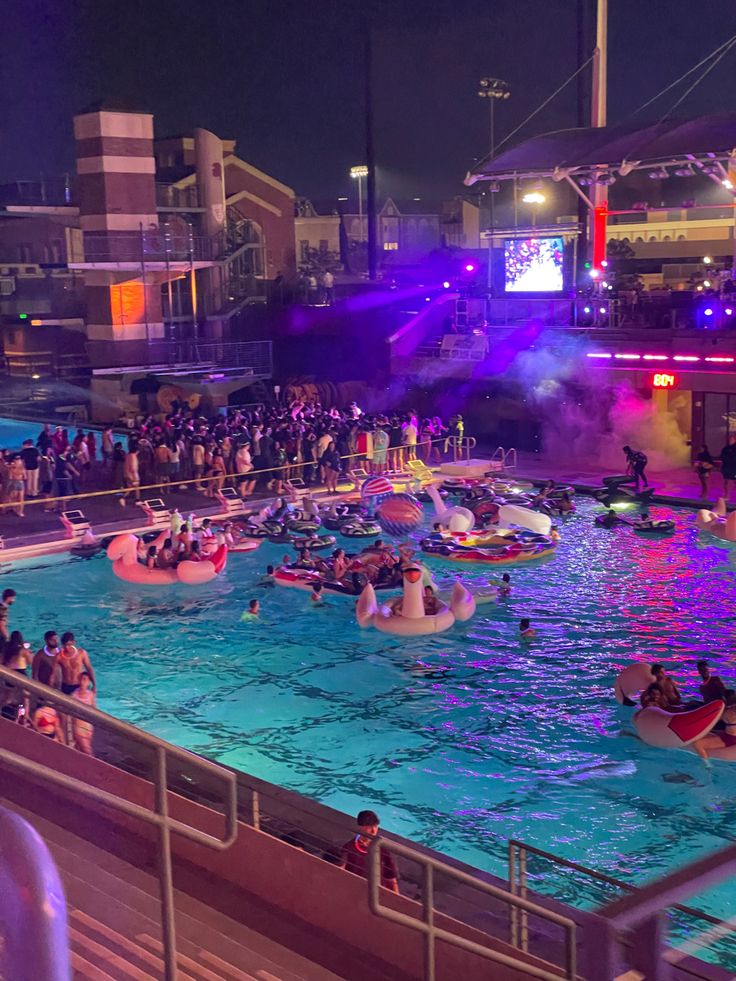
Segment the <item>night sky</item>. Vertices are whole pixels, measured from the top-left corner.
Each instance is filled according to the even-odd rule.
[[[375,123],[379,192],[436,201],[459,192],[465,171],[488,150],[488,108],[476,95],[480,76],[499,76],[510,83],[513,96],[497,108],[497,136],[503,137],[577,67],[577,0],[320,0],[310,3],[299,0],[25,0],[4,6],[0,70],[0,179],[56,176],[73,169],[72,114],[100,99],[112,99],[155,113],[157,136],[188,132],[198,125],[237,140],[242,157],[310,197],[323,201],[350,192],[349,166],[363,161],[363,20],[372,27],[375,79]],[[609,121],[618,121],[736,31],[736,8],[733,4],[679,0],[611,0],[609,68]],[[676,113],[682,117],[736,108],[736,48]],[[574,84],[524,131],[525,136],[576,124]],[[641,120],[656,119],[675,98],[669,95]]]

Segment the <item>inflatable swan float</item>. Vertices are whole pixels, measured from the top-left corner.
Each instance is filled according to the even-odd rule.
[[[725,706],[723,701],[716,700],[686,711],[670,712],[654,705],[639,709],[634,715],[633,722],[637,734],[642,741],[652,746],[665,749],[688,749],[694,752],[692,744],[708,735],[722,716]],[[615,685],[615,695],[618,703],[634,706],[639,694],[655,680],[649,665],[639,663],[627,666],[618,675]],[[736,745],[708,747],[708,756],[730,761],[736,760]]]
[[[445,528],[452,532],[469,532],[474,528],[475,518],[472,512],[467,508],[459,506],[447,507],[440,496],[437,484],[428,484],[425,489],[433,504],[438,521]]]
[[[107,557],[113,562],[112,569],[117,577],[128,582],[159,586],[174,584],[178,582],[195,585],[207,583],[221,573],[225,567],[227,558],[227,545],[220,545],[211,556],[198,562],[183,560],[178,563],[175,568],[165,569],[154,568],[150,569],[138,561],[139,538],[132,533],[117,535],[108,546]],[[165,531],[151,544],[158,548],[162,546],[165,539],[169,537],[169,532]]]
[[[363,628],[372,626],[383,632],[404,636],[433,634],[449,629],[455,622],[468,620],[474,614],[476,606],[474,598],[459,581],[453,587],[449,606],[437,599],[437,613],[426,615],[424,605],[424,591],[422,583],[422,570],[416,566],[411,566],[404,571],[403,584],[403,595],[387,604],[379,606],[373,586],[369,584],[363,589],[356,606],[356,614],[359,625]]]

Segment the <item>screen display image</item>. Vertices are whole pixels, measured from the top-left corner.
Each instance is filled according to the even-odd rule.
[[[546,238],[505,239],[504,250],[505,292],[521,293],[544,292],[563,292],[563,237],[544,237]]]

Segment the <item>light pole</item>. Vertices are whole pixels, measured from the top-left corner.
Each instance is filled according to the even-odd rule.
[[[359,215],[360,241],[365,241],[363,230],[363,180],[368,177],[368,167],[364,165],[350,167],[350,175],[352,179],[356,179],[358,183]]]
[[[510,87],[503,79],[484,77],[479,82],[478,97],[489,101],[490,113],[490,148],[489,157],[493,158],[495,150],[495,103],[499,100],[507,100],[511,95]],[[491,196],[491,229],[494,225],[494,198]]]

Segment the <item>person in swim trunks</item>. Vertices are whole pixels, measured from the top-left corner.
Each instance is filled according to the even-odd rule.
[[[58,660],[59,648],[58,633],[54,630],[49,630],[44,635],[44,646],[35,654],[32,664],[32,679],[55,688],[59,688],[61,684],[61,671]]]
[[[95,676],[88,654],[84,649],[76,647],[74,634],[69,631],[63,634],[61,638],[61,649],[58,656],[58,663],[61,670],[61,690],[63,694],[73,695],[80,686],[80,676],[85,671],[89,674],[92,685],[97,692]]]

